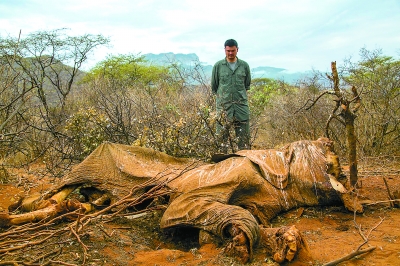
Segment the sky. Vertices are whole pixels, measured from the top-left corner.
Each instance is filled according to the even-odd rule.
[[[239,48],[238,57],[248,62],[251,68],[266,66],[283,68],[293,72],[311,70],[329,71],[331,61],[337,61],[339,66],[344,59],[359,60],[359,53],[362,48],[369,50],[381,49],[384,54],[398,59],[400,55],[400,0],[232,0],[228,1],[218,0],[50,0],[0,0],[0,37],[17,37],[20,31],[23,37],[33,32],[67,28],[66,33],[71,36],[78,36],[86,34],[100,34],[111,39],[110,46],[95,50],[86,67],[89,67],[105,59],[107,55],[161,53],[196,53],[202,63],[212,65],[217,61],[224,58],[224,41],[231,38],[237,40]]]

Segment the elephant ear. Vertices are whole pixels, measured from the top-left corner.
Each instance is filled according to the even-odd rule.
[[[332,186],[335,190],[341,193],[346,193],[348,192],[346,188],[338,181],[337,180],[334,176],[330,175],[329,174],[329,179]]]
[[[287,156],[284,151],[276,150],[273,149],[269,150],[241,150],[235,154],[246,157],[250,160],[255,164],[259,166],[260,171],[263,177],[271,184],[278,189],[285,189],[288,183],[289,171],[289,162]]]

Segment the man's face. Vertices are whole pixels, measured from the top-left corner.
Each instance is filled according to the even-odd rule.
[[[234,62],[236,59],[237,54],[238,50],[239,49],[235,46],[225,46],[225,51],[226,57],[229,62]]]

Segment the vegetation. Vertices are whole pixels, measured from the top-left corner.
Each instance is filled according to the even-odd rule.
[[[60,164],[53,159],[58,157],[60,162],[72,161],[74,153],[70,144],[70,138],[64,131],[65,122],[70,114],[77,107],[71,102],[73,91],[77,92],[81,89],[76,85],[76,81],[81,78],[83,74],[80,69],[93,49],[101,45],[105,45],[110,41],[102,36],[87,35],[76,37],[72,37],[65,34],[65,29],[33,33],[22,39],[9,37],[0,39],[0,90],[1,94],[0,117],[0,133],[2,137],[0,145],[0,155],[4,164],[13,163],[12,161],[27,162],[40,158],[50,162],[49,169],[53,169]]]
[[[103,141],[108,141],[148,147],[177,156],[206,159],[219,150],[218,139],[214,132],[216,120],[214,99],[209,88],[209,81],[198,62],[192,69],[185,69],[174,61],[168,66],[151,65],[138,55],[113,55],[100,62],[87,73],[80,71],[82,64],[89,56],[92,50],[109,42],[102,36],[87,35],[76,37],[67,36],[64,29],[46,32],[36,32],[24,38],[0,38],[0,153],[1,173],[6,174],[6,168],[38,160],[45,161],[49,171],[55,175],[61,175],[74,163],[81,161]],[[325,74],[316,72],[313,76],[291,85],[281,81],[268,79],[254,79],[249,94],[251,113],[252,144],[256,148],[270,148],[301,139],[316,139],[327,134],[336,142],[336,150],[343,155],[348,153],[346,134],[340,118],[340,113],[336,113],[337,95],[330,95],[320,98],[321,92],[333,90],[334,84]],[[400,60],[383,55],[379,50],[371,51],[360,49],[361,59],[358,63],[349,61],[338,68],[340,87],[339,95],[348,93],[352,95],[352,87],[356,88],[362,101],[353,123],[359,156],[398,155],[400,144]],[[312,102],[312,108],[305,108]]]

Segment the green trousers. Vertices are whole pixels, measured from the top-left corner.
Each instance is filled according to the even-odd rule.
[[[230,137],[230,130],[233,126],[235,133],[235,138],[237,141],[237,145],[239,150],[250,149],[250,131],[249,120],[241,121],[234,119],[231,121],[227,121],[223,124],[221,123],[217,123],[216,130],[217,135],[221,138],[221,150],[223,153],[227,153],[228,147],[232,145],[235,141]]]

